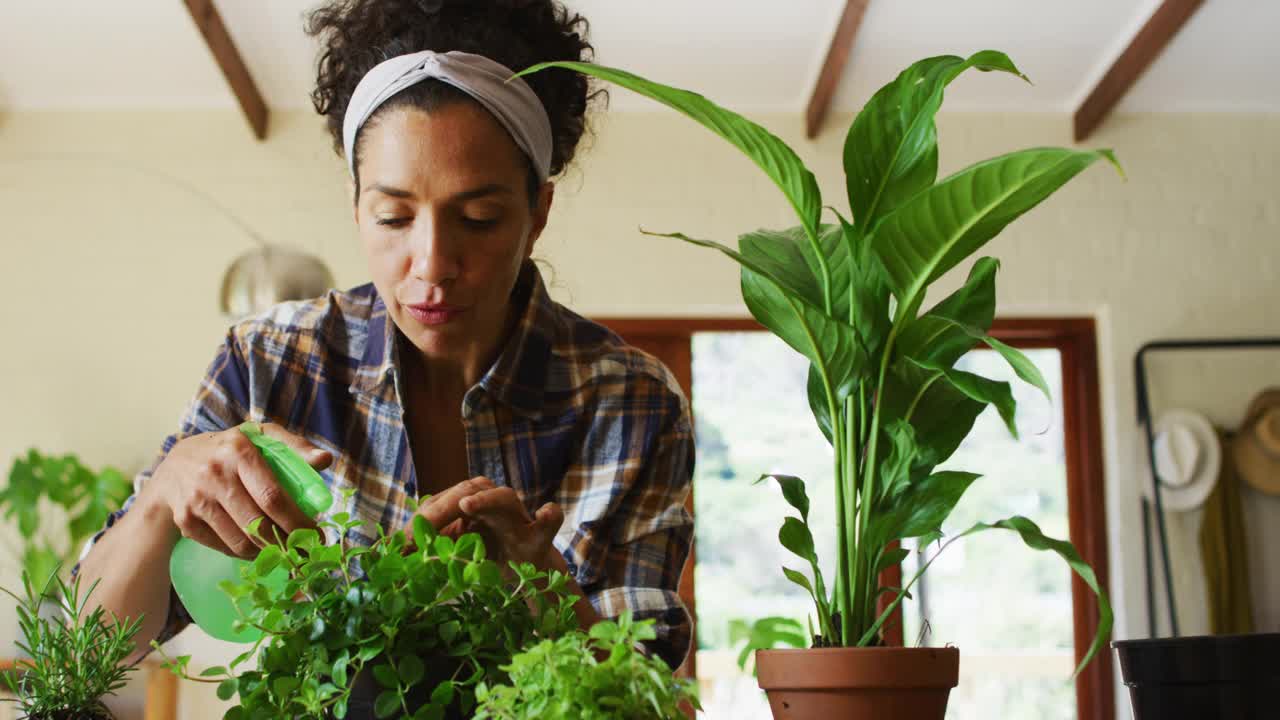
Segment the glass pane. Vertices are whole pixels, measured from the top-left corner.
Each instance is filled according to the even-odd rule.
[[[698,463],[695,478],[697,550],[698,672],[707,719],[755,720],[772,717],[753,679],[740,673],[729,640],[729,621],[776,615],[805,618],[811,614],[811,599],[781,575],[781,565],[802,569],[804,564],[779,546],[775,535],[788,510],[775,484],[752,485],[762,473],[783,472],[805,478],[812,503],[811,520],[817,528],[834,528],[831,450],[813,420],[806,399],[807,362],[769,333],[696,333],[693,342],[693,404],[697,434]],[[956,543],[931,569],[924,596],[929,612],[930,644],[954,644],[963,648],[962,677],[947,716],[953,720],[981,717],[1074,718],[1074,688],[1065,681],[1071,670],[1071,603],[1068,570],[1052,557],[1010,545],[1019,541],[1009,533],[993,533]],[[1013,383],[1020,406],[1020,441],[1011,440],[993,410],[983,416],[950,465],[985,474],[956,511],[955,527],[1018,513],[1034,518],[1049,534],[1066,535],[1065,483],[1060,402],[1060,362],[1057,351],[1031,352],[1055,393],[1052,406],[1032,388]],[[1010,375],[1000,357],[988,351],[974,351],[962,361],[964,369],[1001,379]],[[906,636],[911,643],[921,634],[919,601],[905,608]],[[832,532],[820,532],[816,540],[828,579],[834,553]]]
[[[924,576],[924,585],[904,607],[905,636],[912,645],[921,634],[921,614],[928,620],[928,645],[954,644],[962,649],[960,685],[953,691],[947,715],[949,720],[974,720],[995,717],[1031,717],[1064,720],[1076,717],[1075,689],[1069,678],[1073,667],[1072,601],[1069,569],[1056,555],[1027,549],[1013,532],[989,531],[951,544]],[[1062,414],[1061,359],[1058,350],[1025,351],[1042,372],[1052,393],[1052,404],[1037,390],[1017,380],[1002,358],[990,349],[970,352],[957,366],[964,370],[1011,383],[1018,406],[1018,440],[1013,439],[994,408],[987,408],[968,437],[944,467],[982,473],[959,504],[943,530],[950,534],[976,523],[1024,514],[1051,536],[1065,539],[1068,534],[1065,457]],[[903,572],[910,573],[918,556],[913,554]]]
[[[750,620],[773,615],[804,618],[811,613],[811,601],[805,591],[787,581],[779,569],[784,565],[800,569],[804,563],[778,545],[777,531],[789,510],[775,483],[753,485],[762,473],[781,472],[805,478],[812,503],[810,519],[818,527],[834,527],[832,471],[833,453],[811,415],[806,398],[807,362],[769,332],[699,333],[693,337],[693,410],[696,424],[697,460],[694,483],[697,554],[695,573],[698,646],[697,667],[706,717],[712,720],[768,720],[772,715],[753,678],[741,675],[729,645],[728,625],[733,618]],[[815,538],[820,559],[833,558],[834,540],[830,533]]]

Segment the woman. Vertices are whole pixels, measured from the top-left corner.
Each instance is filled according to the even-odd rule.
[[[139,478],[139,490],[86,549],[79,571],[88,583],[101,579],[95,599],[122,617],[146,613],[135,658],[145,655],[151,638],[165,641],[190,621],[170,587],[167,559],[180,535],[230,554],[251,558],[258,549],[241,528],[260,516],[279,532],[313,525],[283,493],[237,426],[252,419],[297,449],[323,474],[333,491],[355,488],[350,507],[333,507],[391,530],[408,525],[410,498],[432,496],[417,511],[443,532],[479,531],[494,556],[570,573],[582,627],[627,610],[656,620],[658,637],[649,648],[675,667],[689,647],[690,621],[675,589],[691,543],[691,520],[683,508],[694,464],[688,405],[666,367],[550,299],[530,256],[548,221],[557,175],[569,164],[584,128],[589,86],[579,75],[555,70],[508,82],[513,70],[552,59],[590,60],[584,21],[552,0],[334,0],[312,14],[308,30],[323,42],[314,100],[351,172],[354,216],[373,283],[308,302],[289,303],[231,328],[177,432],[165,441],[156,464]]]

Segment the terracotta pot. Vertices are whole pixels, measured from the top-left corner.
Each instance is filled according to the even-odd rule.
[[[950,648],[825,648],[801,650],[761,650],[756,653],[759,686],[766,691],[775,720],[852,720],[890,718],[897,720],[943,720],[950,690],[958,684],[959,649]]]

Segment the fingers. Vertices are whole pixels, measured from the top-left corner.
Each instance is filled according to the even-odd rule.
[[[257,530],[263,541],[281,543],[287,536],[287,532],[282,532],[280,527],[263,509],[242,483],[232,482],[225,485],[220,499],[222,507],[239,528],[245,529],[255,520],[261,520]],[[260,544],[255,539],[255,544]]]
[[[184,527],[179,528],[183,536],[230,557],[238,557],[238,554],[229,548],[210,527],[208,524],[198,519],[193,519]]]
[[[313,468],[320,470],[329,466],[333,459],[331,453],[317,447],[304,437],[293,433],[274,423],[260,423],[263,433],[284,442],[300,454]]]
[[[458,506],[467,517],[483,518],[486,523],[501,528],[513,528],[527,525],[530,521],[519,495],[510,487],[496,487],[461,499]]]
[[[454,540],[456,540],[469,531],[469,522],[463,518],[458,518],[444,528],[439,530],[439,534],[447,536]]]
[[[563,510],[555,503],[545,503],[530,517],[518,493],[510,487],[499,487],[471,495],[460,501],[460,508],[468,519],[474,520],[474,530],[481,534],[494,556],[521,562],[539,562],[545,555],[564,520]]]
[[[211,529],[217,534],[219,538],[232,552],[233,556],[248,560],[255,558],[259,550],[258,544],[248,535],[240,524],[224,509],[220,507],[214,507],[204,519]]]
[[[553,538],[563,524],[565,516],[559,505],[553,502],[548,502],[539,508],[534,515],[534,524],[540,537],[548,542]]]
[[[438,530],[446,527],[464,516],[460,506],[460,502],[470,496],[493,489],[493,483],[488,478],[476,477],[458,484],[441,493],[434,496],[425,504],[419,508],[418,513]]]
[[[229,451],[235,456],[231,464],[235,467],[239,482],[226,483],[224,487],[224,498],[229,510],[238,521],[247,522],[256,517],[264,515],[287,534],[299,528],[317,528],[316,523],[302,512],[279,483],[258,450],[247,438],[241,437]],[[272,537],[264,532],[264,537]]]

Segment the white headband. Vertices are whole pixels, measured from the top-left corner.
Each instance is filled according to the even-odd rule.
[[[358,131],[379,106],[401,91],[426,79],[436,79],[458,88],[479,102],[507,129],[516,143],[531,160],[540,180],[545,182],[549,178],[553,143],[550,122],[542,103],[523,79],[513,77],[514,71],[484,56],[456,51],[438,53],[429,50],[395,57],[378,64],[365,75],[355,89],[344,117],[343,130],[344,150],[351,175],[355,177],[354,144]]]

